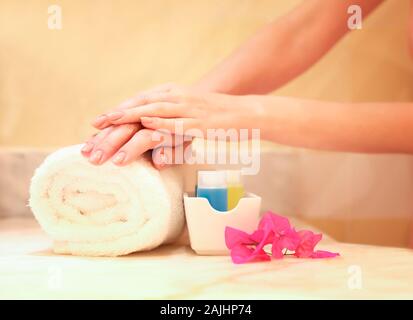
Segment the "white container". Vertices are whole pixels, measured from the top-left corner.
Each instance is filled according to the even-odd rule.
[[[197,254],[204,255],[228,255],[229,251],[225,243],[225,228],[228,226],[250,233],[256,230],[259,221],[261,201],[261,197],[247,192],[245,197],[241,198],[237,206],[231,210],[226,212],[218,211],[211,207],[207,199],[200,197],[194,197],[185,193],[184,198],[185,214],[188,227],[191,247]]]

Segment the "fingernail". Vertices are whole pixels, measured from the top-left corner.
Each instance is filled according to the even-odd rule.
[[[98,150],[92,154],[90,158],[90,162],[95,163],[99,163],[103,155],[103,152],[100,150]]]
[[[86,153],[90,152],[93,149],[94,145],[93,143],[89,142],[88,142],[82,147],[81,151],[85,153]]]
[[[106,115],[101,115],[97,117],[93,122],[94,125],[97,125],[103,123],[106,119]]]
[[[117,153],[113,159],[112,162],[116,164],[121,164],[124,160],[126,156],[126,153],[124,151],[120,151],[122,152]]]
[[[144,123],[149,124],[153,122],[153,118],[147,117],[141,117],[141,122]]]
[[[124,114],[123,112],[117,111],[115,112],[110,113],[106,116],[110,119],[108,120],[114,121],[120,119]]]

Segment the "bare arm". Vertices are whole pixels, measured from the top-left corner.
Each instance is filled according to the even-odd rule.
[[[207,104],[202,97],[198,106],[188,105],[185,110],[196,114],[182,115],[177,112],[176,117],[190,117],[186,121],[193,127],[217,127],[217,121],[210,123],[204,119],[206,113],[213,119],[220,119],[219,127],[224,128],[234,125],[234,120],[238,118],[242,127],[261,128],[264,138],[286,144],[323,149],[369,152],[413,152],[411,145],[412,137],[402,134],[401,127],[409,134],[408,128],[412,127],[411,104],[339,104],[281,98],[277,100],[262,100],[268,111],[261,118],[251,112],[250,96],[245,97],[249,102],[243,103],[233,95]],[[323,56],[347,31],[348,7],[354,3],[362,7],[363,19],[383,1],[381,0],[304,0],[299,6],[284,17],[266,26],[217,67],[195,84],[195,93],[218,92],[234,95],[263,94],[276,89],[304,72]],[[94,122],[94,126],[99,129],[107,128],[88,140],[82,152],[93,164],[101,164],[118,152],[115,160],[124,155],[124,160],[114,162],[126,164],[135,159],[143,152],[154,147],[147,134],[161,125],[172,125],[174,120],[162,119],[162,113],[155,113],[140,114],[146,108],[141,108],[132,117],[127,115],[119,117],[119,113],[127,114],[152,99],[151,95],[160,96],[180,89],[176,86],[167,85],[154,88],[126,101],[116,108],[119,112],[106,116],[100,116]],[[150,123],[141,120],[141,116],[160,117]],[[226,108],[228,99],[229,110],[227,112],[228,117],[222,117],[222,108]],[[133,127],[110,125],[131,123]],[[253,104],[266,97],[256,98]],[[113,115],[119,120],[113,121]]]
[[[332,102],[265,95],[231,95],[212,93],[195,93],[184,89],[181,91],[175,90],[165,95],[153,94],[147,98],[151,101],[143,105],[123,110],[121,114],[107,124],[103,124],[97,127],[101,129],[109,125],[140,122],[145,127],[152,130],[168,130],[176,134],[184,134],[175,131],[176,128],[191,129],[196,128],[198,133],[203,132],[203,137],[209,129],[260,129],[262,139],[268,140],[278,143],[293,146],[323,150],[370,153],[406,153],[413,154],[413,103],[393,102],[347,103]],[[112,118],[111,114],[107,114],[107,119]]]
[[[383,1],[381,0],[306,0],[285,16],[267,25],[196,84],[197,88],[208,91],[232,94],[263,94],[275,90],[304,72],[330,50],[334,45],[348,30],[347,21],[349,17],[347,10],[350,5],[355,4],[362,6],[363,19]]]
[[[390,102],[386,103],[339,103],[266,96],[252,96],[261,102],[266,114],[260,125],[263,138],[287,145],[326,150],[372,153],[413,153],[413,103]]]

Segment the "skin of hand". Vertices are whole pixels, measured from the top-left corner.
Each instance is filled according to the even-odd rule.
[[[191,88],[201,92],[217,92],[235,94],[266,93],[279,87],[301,74],[319,59],[348,31],[347,24],[347,9],[350,4],[357,4],[361,6],[364,18],[383,1],[381,0],[305,0],[298,7],[283,17],[266,26],[213,70]],[[133,153],[118,152],[112,160],[116,165],[128,164],[146,150],[155,147],[150,137],[154,132],[148,129],[151,125],[147,123],[148,128],[144,129],[138,126],[137,130],[133,132],[119,125],[116,129],[107,130],[92,137],[87,141],[82,153],[92,164],[102,164],[119,150],[121,142],[125,143],[131,139],[130,147],[135,146],[139,148]],[[172,84],[164,84],[142,93],[118,106],[115,110],[122,110],[145,104],[148,95],[154,93],[165,94],[173,89],[179,90],[179,86]],[[93,123],[99,128],[107,127],[107,119],[99,118]],[[155,163],[157,168],[162,168],[163,159],[159,158]],[[184,122],[188,126],[196,124],[194,120],[188,119]],[[158,150],[153,154],[161,156],[164,154]],[[162,120],[163,124],[167,126],[167,122]],[[146,131],[140,133],[139,129]],[[157,124],[153,123],[152,128]],[[174,148],[170,146],[164,148]]]
[[[352,152],[379,153],[413,153],[413,103],[392,102],[376,103],[342,103],[283,97],[259,95],[240,96],[211,93],[199,93],[183,90],[173,90],[165,94],[154,93],[147,96],[146,104],[123,110],[114,115],[110,113],[106,115],[104,125],[96,121],[95,126],[103,131],[112,126],[140,122],[143,127],[153,130],[166,130],[174,132],[178,121],[183,124],[184,131],[195,128],[205,133],[206,129],[249,129],[256,128],[261,130],[261,138],[286,145],[316,149]]]
[[[177,120],[181,121],[184,131],[191,129],[199,129],[202,134],[206,133],[207,129],[221,128],[226,129],[233,128],[238,129],[245,128],[249,129],[254,120],[254,116],[263,112],[261,105],[253,99],[249,99],[248,96],[239,96],[214,93],[197,92],[183,87],[177,87],[167,92],[154,92],[145,96],[145,101],[139,100],[134,107],[115,111],[104,114],[95,119],[93,125],[98,129],[105,130],[111,126],[139,123],[145,128],[153,130],[161,130],[175,133],[175,129]]]
[[[191,143],[187,141],[181,144],[182,139],[173,139],[170,145],[152,139],[155,130],[143,128],[139,122],[120,125],[109,125],[103,114],[93,121],[98,122],[104,129],[93,135],[86,141],[81,151],[82,155],[88,159],[91,164],[100,165],[110,159],[117,165],[126,165],[137,159],[148,150],[154,149],[152,155],[153,163],[156,168],[161,169],[173,161],[174,148],[185,148]],[[182,88],[174,83],[166,83],[142,92],[118,105],[113,111],[114,112],[128,109],[141,104],[145,104],[149,95],[156,93],[168,92],[173,89]],[[172,155],[172,159],[168,159],[166,155]]]
[[[155,133],[167,133],[181,135],[183,132],[176,132],[177,119],[185,134],[188,129],[197,129],[204,134],[208,128],[223,128],[248,129],[254,121],[254,116],[260,113],[260,105],[255,103],[247,97],[202,92],[195,89],[174,85],[170,85],[167,90],[158,90],[139,95],[112,111],[99,116],[93,121],[93,125],[100,130],[99,134],[94,136],[86,143],[82,153],[94,164],[100,165],[110,158],[117,165],[125,165],[136,159],[146,151],[152,149],[159,149],[154,151],[154,166],[160,169],[174,160],[167,158],[176,154],[167,148],[185,148],[191,143],[181,138],[165,139],[159,140],[154,138]],[[134,126],[132,131],[121,130],[124,125]]]

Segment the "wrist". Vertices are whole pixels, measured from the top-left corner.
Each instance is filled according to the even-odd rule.
[[[241,94],[237,88],[237,84],[233,80],[227,81],[229,80],[224,78],[219,74],[215,74],[209,75],[201,79],[191,86],[194,90],[202,92],[211,92],[223,94],[233,95],[237,95]]]
[[[237,121],[239,129],[248,129],[250,133],[254,130],[259,130],[261,139],[268,139],[269,134],[268,130],[269,124],[269,119],[270,111],[268,107],[267,103],[265,103],[265,96],[257,95],[248,95],[244,96],[236,96],[237,101],[236,102],[237,108],[236,112],[237,112],[239,116]]]
[[[251,129],[260,129],[260,136],[261,140],[276,141],[283,137],[285,126],[288,126],[289,119],[288,110],[292,108],[293,109],[294,104],[292,98],[264,95],[258,95],[254,96],[250,96],[253,102],[250,103],[251,113],[250,117],[251,121]]]

